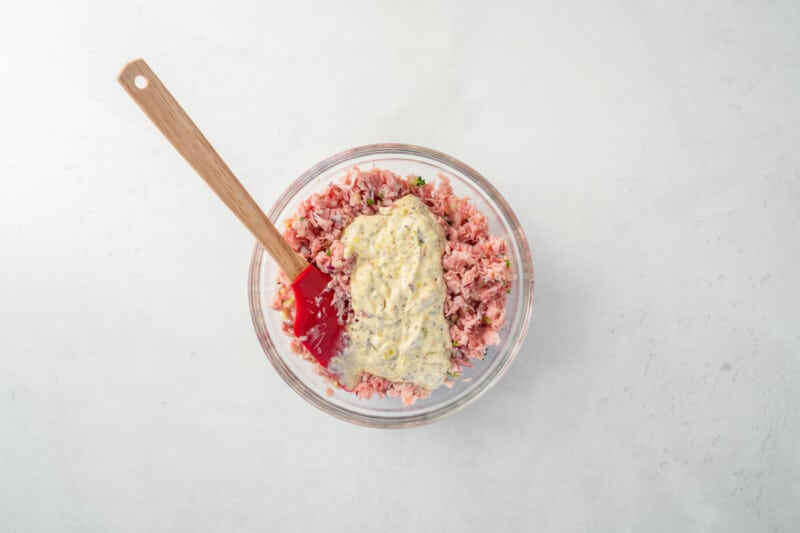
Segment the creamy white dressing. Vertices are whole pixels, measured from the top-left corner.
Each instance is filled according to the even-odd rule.
[[[354,314],[345,328],[351,344],[330,363],[346,386],[353,387],[363,371],[394,381],[407,382],[432,390],[443,384],[450,365],[451,343],[448,324],[442,311],[446,294],[441,260],[445,241],[444,232],[427,207],[416,196],[407,195],[376,215],[357,217],[346,229],[342,238],[345,258],[356,256],[356,263],[350,280],[351,298]]]

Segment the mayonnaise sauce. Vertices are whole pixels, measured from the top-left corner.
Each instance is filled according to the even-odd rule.
[[[353,387],[363,371],[394,381],[410,382],[429,390],[439,387],[445,380],[450,365],[451,343],[448,324],[442,312],[446,293],[441,262],[445,240],[444,232],[427,207],[415,195],[407,195],[376,215],[357,217],[346,229],[342,238],[345,258],[356,256],[356,263],[350,280],[351,298],[354,315],[347,324],[346,331],[351,343],[330,365],[339,373],[345,386]]]

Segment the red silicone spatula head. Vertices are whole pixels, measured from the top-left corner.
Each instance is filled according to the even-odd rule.
[[[126,64],[118,76],[119,82],[176,149],[262,244],[286,275],[291,279],[296,301],[296,316],[294,331],[309,351],[323,366],[327,366],[333,356],[342,327],[332,304],[332,291],[326,289],[331,278],[309,264],[293,250],[244,188],[216,151],[144,60],[139,59]]]
[[[295,297],[295,310],[294,333],[308,350],[323,366],[327,367],[330,361],[338,352],[338,342],[343,325],[339,321],[336,310],[332,302],[333,292],[328,286],[331,278],[310,264],[299,274],[291,284]]]

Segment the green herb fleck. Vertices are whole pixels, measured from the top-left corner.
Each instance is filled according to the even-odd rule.
[[[300,216],[298,220],[301,221],[301,222],[306,220],[305,217]]]
[[[415,183],[416,186],[422,186],[426,184],[426,181],[421,176],[417,176]]]
[[[379,192],[378,196],[380,200],[384,201],[384,194],[381,192]]]
[[[489,325],[491,324],[491,320],[488,316],[484,315],[482,319],[482,321],[485,323],[483,324]]]
[[[375,204],[375,200],[371,198],[366,199],[367,205],[373,205]]]
[[[326,252],[327,257],[328,256],[331,256],[331,248],[328,248]]]
[[[447,372],[447,376],[451,378],[456,378],[460,376],[460,373],[457,373]]]
[[[453,340],[452,343],[452,344],[454,347],[458,347],[459,346],[459,342],[457,340]]]
[[[511,265],[510,260],[506,259],[505,258],[505,262],[506,268],[510,268]]]
[[[510,294],[511,293],[511,289],[507,289],[506,294]]]

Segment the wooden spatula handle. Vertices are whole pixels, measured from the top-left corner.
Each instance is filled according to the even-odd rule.
[[[293,280],[308,264],[303,257],[298,255],[288,244],[191,119],[143,59],[137,59],[125,65],[117,80],[174,147],[206,182],[219,197],[261,243],[288,277]]]

